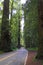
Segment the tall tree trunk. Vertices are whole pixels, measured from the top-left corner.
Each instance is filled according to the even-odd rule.
[[[10,26],[12,23],[12,19],[13,7],[14,0],[12,0],[11,9],[11,15]]]
[[[18,19],[19,17],[18,29],[18,46],[16,47],[20,48],[21,47],[20,40],[20,13],[19,15]]]
[[[38,0],[38,10],[39,22],[39,40],[38,53],[37,58],[39,59],[43,59],[43,0]]]
[[[3,14],[2,21],[1,34],[1,50],[6,51],[6,52],[11,50],[11,41],[9,29],[10,25],[9,24],[9,0],[4,0],[4,4],[3,7],[4,5],[3,10]]]

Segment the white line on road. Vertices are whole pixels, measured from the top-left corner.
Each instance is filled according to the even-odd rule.
[[[28,55],[27,53],[24,63],[24,65],[26,65]]]
[[[0,59],[0,62],[5,60],[17,54],[17,52],[12,54],[11,54],[8,56]]]

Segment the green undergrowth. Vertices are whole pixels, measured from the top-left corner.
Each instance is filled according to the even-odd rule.
[[[17,49],[18,48],[13,48],[12,51],[16,51]],[[6,53],[0,50],[0,54]],[[10,52],[10,51],[9,50],[9,52]]]
[[[1,51],[0,50],[0,54],[3,54],[5,52]]]
[[[34,48],[27,48],[27,50],[33,51],[37,51],[39,49],[36,47]]]
[[[41,64],[43,65],[43,63]]]
[[[14,48],[11,50],[15,51],[19,48]]]

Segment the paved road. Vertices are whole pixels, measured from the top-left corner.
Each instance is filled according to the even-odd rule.
[[[18,49],[15,53],[14,51],[12,52],[7,53],[3,54],[0,55],[0,65],[24,65],[24,61],[28,52],[26,49],[22,48],[19,50]]]

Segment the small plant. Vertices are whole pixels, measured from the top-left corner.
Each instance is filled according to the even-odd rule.
[[[2,51],[0,51],[0,54],[5,53]]]

